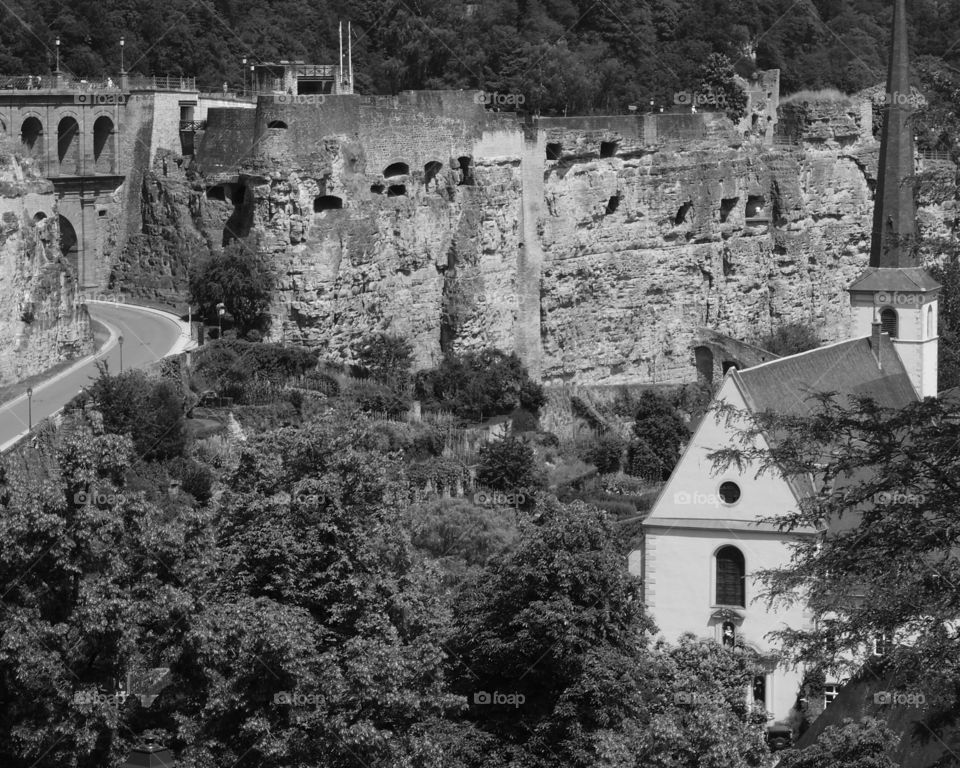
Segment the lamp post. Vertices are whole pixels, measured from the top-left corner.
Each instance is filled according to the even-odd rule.
[[[123,369],[123,345],[124,339],[122,335],[119,335],[118,338],[119,349],[120,367],[120,372],[122,375]]]
[[[218,335],[218,339],[222,339],[222,320],[225,313],[225,306],[222,302],[217,304],[218,320],[219,326]]]
[[[243,94],[245,97],[247,93],[246,76],[246,71],[247,59],[245,56],[242,60],[242,67],[243,89]]]
[[[32,431],[32,398],[33,392],[32,387],[28,387],[26,391],[27,396],[28,400],[28,431]]]
[[[250,85],[251,95],[254,91],[254,64],[251,62],[249,69],[250,69]]]
[[[124,62],[124,50],[125,42],[124,37],[121,37],[119,42],[120,46],[120,50],[121,66],[120,71],[121,75],[125,73]]]
[[[56,71],[58,75],[60,71],[60,48],[61,40],[58,34],[55,41],[56,49]]]

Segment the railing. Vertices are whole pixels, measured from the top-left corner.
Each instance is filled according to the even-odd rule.
[[[918,154],[921,159],[940,161],[951,161],[952,157],[950,151],[926,150],[919,150]]]
[[[59,77],[55,74],[39,75],[0,75],[0,90],[17,90],[50,92],[67,90],[72,91],[117,91],[134,89],[141,90],[196,90],[196,81],[195,77],[127,75],[109,76],[104,78],[88,79],[77,78],[61,73]]]

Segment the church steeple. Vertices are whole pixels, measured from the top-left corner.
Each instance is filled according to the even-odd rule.
[[[887,333],[919,397],[936,396],[938,343],[937,318],[939,285],[921,265],[917,248],[916,206],[914,195],[915,162],[911,120],[912,115],[905,0],[894,0],[894,14],[873,220],[869,265],[850,287],[854,336],[871,338],[880,369],[887,364],[880,354],[880,335]]]
[[[914,145],[910,118],[912,113],[905,0],[895,0],[895,5],[881,142],[871,243],[870,266],[881,268],[913,267],[920,266],[915,253],[916,229],[916,212],[913,182],[914,172]]]

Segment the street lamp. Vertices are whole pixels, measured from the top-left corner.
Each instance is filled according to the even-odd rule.
[[[123,369],[123,345],[124,339],[122,335],[119,335],[118,338],[119,349],[120,365],[120,372],[122,375]]]
[[[120,73],[123,74],[125,73],[124,64],[124,50],[125,42],[124,37],[121,37],[119,42],[120,46],[120,50],[121,66]]]
[[[58,34],[55,41],[56,49],[56,72],[59,73],[60,71],[60,48],[61,40]]]
[[[219,325],[218,338],[222,340],[223,335],[222,332],[222,319],[226,311],[225,306],[222,302],[217,304],[218,319]]]
[[[242,60],[242,67],[243,89],[243,94],[245,97],[247,92],[246,77],[246,71],[247,59],[245,56]]]
[[[33,392],[32,387],[28,387],[26,391],[27,396],[28,400],[28,431],[32,431],[32,398]]]

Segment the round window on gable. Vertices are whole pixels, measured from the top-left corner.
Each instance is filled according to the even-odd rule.
[[[736,503],[741,498],[741,489],[737,483],[730,481],[726,481],[721,484],[719,488],[719,493],[720,497],[725,504],[731,505]]]

